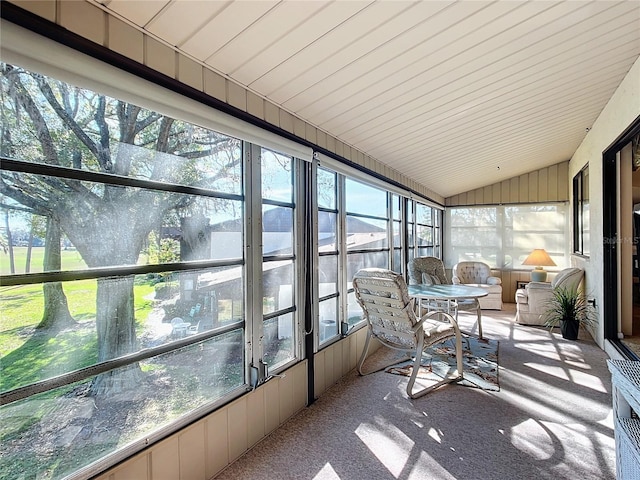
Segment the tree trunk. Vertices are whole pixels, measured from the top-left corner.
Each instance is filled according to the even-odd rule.
[[[98,280],[97,291],[97,311],[96,316],[98,344],[98,362],[109,360],[137,351],[137,345],[135,327],[133,277],[125,277],[116,279],[107,278]],[[136,386],[141,381],[141,372],[137,364],[126,368],[113,370],[99,375],[93,382],[91,389],[91,394],[98,395],[108,393],[117,393]]]
[[[30,229],[29,238],[27,247],[27,251],[25,265],[25,273],[30,273],[30,267],[33,245],[34,233],[34,229],[33,222],[32,220],[32,225]]]
[[[41,329],[52,328],[58,330],[76,323],[69,310],[67,300],[60,282],[43,283],[44,309],[43,316],[40,322],[36,328]],[[48,217],[46,232],[45,248],[43,265],[44,271],[57,271],[61,269],[61,250],[60,246],[61,234],[59,224],[54,220]]]
[[[10,273],[15,275],[15,266],[12,237],[9,222],[9,215],[8,210],[5,210],[5,228],[7,240],[7,246],[9,255],[10,265]]]

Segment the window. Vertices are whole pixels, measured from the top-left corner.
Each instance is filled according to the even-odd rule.
[[[564,240],[568,225],[567,205],[563,204],[543,204],[541,205],[518,205],[467,207],[452,207],[447,210],[447,231],[450,241],[447,245],[446,265],[450,267],[462,260],[481,261],[495,268],[522,269],[522,262],[534,248],[544,248],[560,268],[567,266],[569,252]]]
[[[351,282],[355,273],[362,268],[374,267],[379,268],[390,268],[390,223],[387,192],[378,188],[370,186],[346,177],[345,182],[346,250],[348,294],[347,308],[348,314],[347,322],[351,325],[360,321],[362,312],[355,299]]]
[[[250,366],[262,361],[275,370],[300,358],[298,335],[298,279],[296,167],[298,159],[129,102],[2,63],[2,121],[0,189],[3,224],[0,234],[7,253],[0,254],[2,320],[0,337],[3,444],[0,468],[9,479],[46,471],[56,479],[84,469],[91,472],[91,463],[132,453],[250,388]]]
[[[340,257],[339,242],[338,175],[325,169],[317,168],[317,182],[318,230],[317,234],[318,252],[318,268],[319,328],[318,333],[320,345],[340,334],[340,303],[341,297],[339,293],[341,285],[339,274]]]
[[[295,230],[294,159],[263,148],[260,153],[261,179],[262,186],[263,264],[262,292],[263,298],[263,361],[273,370],[296,358],[296,347],[297,327],[295,298],[297,286],[295,280],[298,276],[296,271]]]
[[[587,164],[581,171],[577,173],[573,180],[573,226],[574,252],[583,255],[588,256],[590,252],[589,247],[590,215],[589,208],[590,208],[589,195],[589,168]]]

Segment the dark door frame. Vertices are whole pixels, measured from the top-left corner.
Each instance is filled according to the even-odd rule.
[[[602,186],[603,200],[603,278],[604,291],[602,317],[604,320],[604,339],[610,341],[626,357],[638,360],[637,356],[621,342],[618,336],[618,282],[617,278],[618,268],[617,255],[619,241],[617,227],[617,201],[618,197],[617,180],[617,155],[636,135],[640,134],[640,115],[631,124],[603,153],[603,182]]]

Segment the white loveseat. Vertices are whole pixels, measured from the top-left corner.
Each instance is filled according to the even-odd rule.
[[[579,286],[584,276],[584,271],[579,268],[567,268],[560,271],[552,281],[551,283],[535,282],[530,282],[522,289],[518,289],[515,294],[516,306],[516,323],[528,325],[544,325],[545,321],[545,313],[548,307],[548,302],[553,296],[553,289],[558,288],[577,289]]]
[[[488,291],[488,295],[479,299],[481,309],[485,309],[502,310],[502,291],[501,278],[492,275],[490,267],[486,263],[471,261],[463,261],[454,265],[452,272],[452,284],[462,284],[482,288]]]

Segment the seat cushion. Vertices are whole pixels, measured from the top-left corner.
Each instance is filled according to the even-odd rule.
[[[476,284],[463,284],[466,286],[483,288],[489,292],[489,294],[502,294],[502,286],[500,285],[477,284]]]

